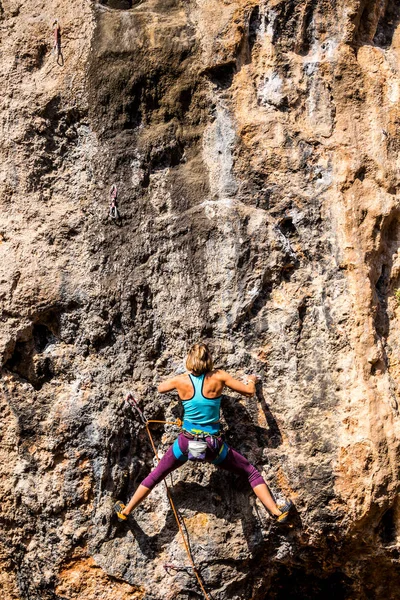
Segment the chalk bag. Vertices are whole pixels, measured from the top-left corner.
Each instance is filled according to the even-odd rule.
[[[206,440],[189,440],[188,445],[188,459],[194,461],[204,461],[206,456],[207,444]]]

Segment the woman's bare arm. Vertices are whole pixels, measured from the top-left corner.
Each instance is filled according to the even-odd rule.
[[[172,378],[164,381],[160,383],[157,389],[159,393],[164,393],[177,389],[177,376]]]
[[[221,378],[225,385],[232,390],[244,395],[250,397],[254,395],[256,390],[255,382],[257,381],[257,376],[253,375],[248,376],[249,382],[246,384],[234,378],[225,371],[220,371],[219,375],[223,376]]]

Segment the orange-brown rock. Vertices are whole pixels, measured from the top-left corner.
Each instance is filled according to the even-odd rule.
[[[150,417],[171,420],[181,415],[177,400],[156,395],[157,381],[181,369],[188,345],[200,338],[211,342],[219,365],[239,376],[254,371],[263,377],[256,397],[245,401],[228,394],[222,406],[228,441],[261,469],[278,499],[289,495],[296,505],[291,527],[276,528],[244,482],[210,466],[185,466],[173,475],[173,495],[190,531],[193,557],[214,600],[277,600],[304,599],[395,600],[400,597],[399,409],[400,237],[400,8],[397,0],[49,0],[0,0],[1,51],[0,282],[1,305],[0,584],[7,600],[193,599],[201,596],[191,569],[165,570],[164,564],[188,565],[163,485],[159,485],[126,525],[116,522],[112,509],[115,498],[127,499],[154,463],[145,431],[122,402],[126,390],[136,389]],[[177,432],[171,427],[154,426],[154,436],[161,453],[165,451]],[[109,217],[110,187],[116,184],[119,219]],[[61,27],[60,47],[53,52],[55,18]]]

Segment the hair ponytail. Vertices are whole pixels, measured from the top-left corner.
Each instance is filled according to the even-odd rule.
[[[213,370],[213,361],[211,353],[207,345],[203,343],[199,343],[193,345],[189,351],[186,362],[186,368],[192,372],[196,375],[200,375],[209,372]]]

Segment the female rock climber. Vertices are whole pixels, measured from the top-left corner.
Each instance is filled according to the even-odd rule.
[[[152,489],[170,473],[181,466],[188,460],[208,462],[228,471],[240,475],[245,474],[254,492],[277,522],[282,523],[287,520],[292,503],[288,501],[282,506],[276,505],[262,476],[248,460],[224,442],[220,436],[220,412],[221,396],[225,386],[248,397],[254,396],[257,377],[253,375],[249,376],[246,384],[235,379],[223,370],[214,370],[212,356],[207,345],[200,343],[193,346],[189,351],[186,362],[187,374],[176,376],[161,383],[158,387],[158,392],[165,393],[176,389],[183,404],[184,412],[182,431],[155,468],[141,483],[127,506],[118,500],[114,507],[119,520],[126,520],[128,515],[149,495]]]

